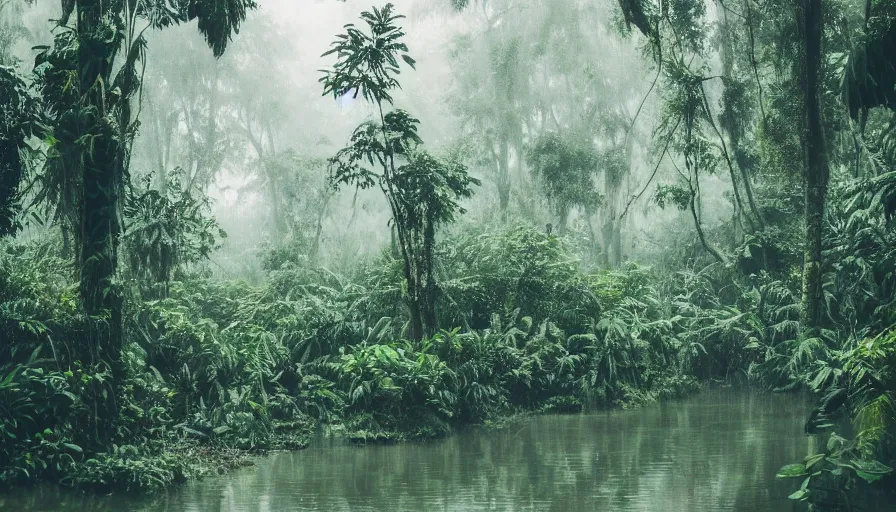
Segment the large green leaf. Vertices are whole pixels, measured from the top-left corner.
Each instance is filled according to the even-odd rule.
[[[786,465],[779,469],[775,476],[778,478],[783,478],[798,477],[807,475],[808,471],[806,465],[799,463],[797,464],[792,464]]]

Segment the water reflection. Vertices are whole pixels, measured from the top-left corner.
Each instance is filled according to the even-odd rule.
[[[794,511],[793,503],[786,499],[791,483],[776,481],[773,474],[782,465],[803,458],[810,446],[801,429],[808,405],[798,397],[749,393],[723,389],[704,392],[696,398],[633,411],[613,411],[571,416],[546,416],[527,419],[502,432],[468,431],[437,442],[360,448],[325,440],[304,451],[277,455],[261,461],[258,467],[189,485],[150,501],[111,497],[102,498],[75,496],[44,488],[16,497],[0,497],[0,510],[251,512],[318,510],[331,511],[466,511],[471,510],[618,511]]]

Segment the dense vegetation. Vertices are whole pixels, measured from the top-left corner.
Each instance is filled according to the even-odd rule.
[[[711,382],[743,382],[768,391],[810,390],[818,400],[805,429],[822,440],[820,453],[782,468],[779,477],[801,477],[792,497],[836,510],[857,489],[892,484],[896,449],[896,7],[893,1],[730,2],[622,0],[612,7],[594,2],[512,1],[449,2],[457,14],[431,7],[440,16],[485,16],[484,29],[458,35],[452,42],[451,136],[423,145],[440,122],[394,106],[411,102],[400,91],[417,64],[399,13],[392,4],[362,12],[359,25],[346,25],[323,57],[329,63],[316,90],[346,106],[361,97],[367,117],[357,128],[338,131],[349,143],[338,149],[320,132],[296,145],[277,93],[261,86],[282,55],[267,53],[283,35],[270,25],[252,26],[254,2],[246,0],[63,2],[49,45],[32,50],[33,67],[16,58],[14,44],[31,36],[16,22],[32,5],[11,1],[0,4],[0,449],[0,486],[49,481],[82,487],[147,491],[242,463],[246,452],[305,446],[318,427],[360,443],[439,437],[464,424],[494,424],[515,413],[637,405],[686,395]],[[270,239],[239,246],[221,228],[211,186],[226,179],[226,166],[252,170],[242,190]],[[176,26],[194,20],[214,59],[180,69],[171,64],[153,66],[152,32],[164,31],[191,42]],[[630,56],[656,74],[631,74],[609,61]],[[367,252],[351,256],[352,239],[360,239]],[[359,213],[374,220],[375,228],[360,228]]]

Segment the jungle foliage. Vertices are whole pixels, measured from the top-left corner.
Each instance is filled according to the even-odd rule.
[[[612,24],[589,2],[526,1],[538,16],[523,17],[507,1],[451,2],[456,10],[482,9],[484,30],[458,36],[450,51],[458,69],[448,103],[462,126],[450,147],[423,144],[426,123],[401,107],[401,70],[416,69],[399,13],[391,3],[362,13],[360,25],[347,24],[323,56],[334,61],[319,80],[324,94],[342,102],[360,97],[371,113],[339,150],[320,137],[314,148],[279,146],[276,100],[228,92],[253,90],[260,50],[227,67],[216,60],[189,92],[163,71],[154,90],[145,89],[143,67],[151,54],[144,32],[193,21],[217,59],[256,6],[249,0],[161,2],[64,2],[50,45],[38,46],[31,71],[0,54],[0,345],[0,486],[46,481],[109,490],[154,490],[243,462],[246,453],[305,446],[318,428],[362,444],[444,436],[462,425],[495,423],[512,414],[632,406],[683,396],[711,383],[741,383],[771,392],[808,391],[818,397],[805,431],[823,440],[819,453],[781,469],[779,476],[803,479],[793,498],[836,509],[857,489],[892,484],[896,450],[896,134],[893,55],[896,2],[882,1],[729,2],[621,0]],[[273,239],[254,248],[258,274],[223,278],[215,258],[228,238],[215,217],[209,190],[227,158],[254,170],[241,194],[260,194]],[[339,257],[337,231],[357,228],[360,193],[380,190],[393,240],[364,257]],[[618,34],[637,39],[656,76],[643,98],[632,81],[589,57],[618,50]],[[154,133],[153,164],[132,165],[142,115]],[[168,165],[183,128],[188,166]],[[143,111],[144,91],[159,100]],[[655,247],[635,246],[643,231]],[[235,160],[242,147],[253,149],[251,158]]]

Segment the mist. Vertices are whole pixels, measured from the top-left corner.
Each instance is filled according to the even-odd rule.
[[[641,0],[324,0],[0,0],[0,440],[0,509],[28,510],[696,510],[893,509],[896,395],[896,1]]]

